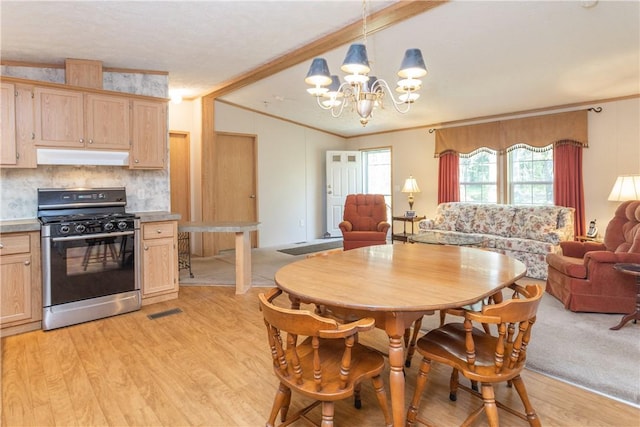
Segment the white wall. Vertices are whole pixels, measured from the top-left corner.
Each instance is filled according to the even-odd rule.
[[[595,220],[602,236],[608,223],[620,203],[607,201],[608,196],[618,175],[635,174],[640,174],[640,98],[599,104],[604,109],[600,114],[589,113],[589,148],[583,151],[583,175],[585,191],[585,199],[586,221]]]
[[[258,219],[261,223],[259,235],[259,247],[266,247],[320,239],[326,230],[324,190],[325,186],[325,151],[345,149],[344,139],[231,106],[218,102],[215,106],[215,131],[257,135],[257,185]],[[189,101],[170,106],[170,130],[191,131],[192,165],[198,167],[201,143],[201,101]],[[199,182],[201,171],[194,168],[192,178]],[[194,196],[202,194],[200,189]]]
[[[438,160],[434,158],[435,142],[435,133],[429,133],[427,129],[402,131],[351,139],[347,142],[348,149],[354,150],[387,146],[391,146],[392,154],[392,209],[393,215],[401,215],[409,208],[407,194],[400,192],[406,179],[411,175],[415,178],[422,192],[414,194],[414,210],[421,216],[433,217],[437,206],[437,188]]]
[[[325,151],[330,150],[353,150],[386,146],[392,146],[393,213],[397,215],[408,209],[407,195],[400,192],[404,180],[411,174],[416,178],[422,191],[415,195],[414,209],[421,215],[433,218],[437,205],[437,186],[438,160],[434,158],[435,134],[425,129],[402,131],[347,140],[217,102],[216,107],[216,130],[257,135],[258,147],[258,187],[259,219],[261,226],[259,246],[264,247],[293,243],[320,238],[326,230],[325,217]],[[602,234],[619,203],[607,201],[607,197],[618,174],[640,174],[640,98],[597,104],[604,109],[600,114],[589,112],[589,148],[585,149],[583,161],[587,221],[595,218]],[[200,102],[184,102],[179,105],[170,107],[170,130],[191,131],[194,190],[199,181],[200,119]],[[304,226],[298,226],[302,219]]]

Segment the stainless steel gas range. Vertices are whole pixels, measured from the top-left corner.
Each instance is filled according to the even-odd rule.
[[[38,189],[38,216],[41,223],[43,280],[43,329],[48,330],[137,310],[141,307],[140,281],[136,264],[139,229],[139,221],[136,215],[125,212],[126,200],[125,187],[109,188]]]

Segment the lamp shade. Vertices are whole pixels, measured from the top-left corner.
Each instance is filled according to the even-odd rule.
[[[324,86],[328,85],[332,83],[332,81],[326,60],[323,58],[314,58],[308,72],[305,78],[305,83],[316,86]]]
[[[640,175],[622,175],[617,178],[611,191],[608,197],[608,201],[617,201],[640,200]]]
[[[401,191],[401,192],[406,193],[417,193],[421,191],[419,187],[418,186],[416,179],[411,176],[410,177],[406,179],[403,187]]]
[[[368,74],[370,70],[366,48],[364,44],[352,44],[349,48],[342,65],[341,70],[347,73],[356,74]]]
[[[401,65],[400,69],[397,73],[399,77],[407,79],[419,78],[425,76],[427,72],[423,57],[420,49],[414,49],[407,49]]]

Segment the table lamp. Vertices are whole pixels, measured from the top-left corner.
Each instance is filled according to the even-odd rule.
[[[401,192],[405,193],[409,193],[408,200],[409,205],[411,210],[413,210],[413,206],[414,200],[413,193],[419,193],[420,191],[416,180],[410,174],[410,177],[406,179],[403,187]]]
[[[640,200],[640,175],[622,175],[618,176],[608,197],[608,201],[617,201]]]

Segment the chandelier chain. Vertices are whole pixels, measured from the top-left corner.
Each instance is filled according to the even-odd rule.
[[[367,43],[367,21],[366,23],[367,11],[366,0],[363,0],[362,5],[362,12],[363,32],[363,43],[366,47]]]

